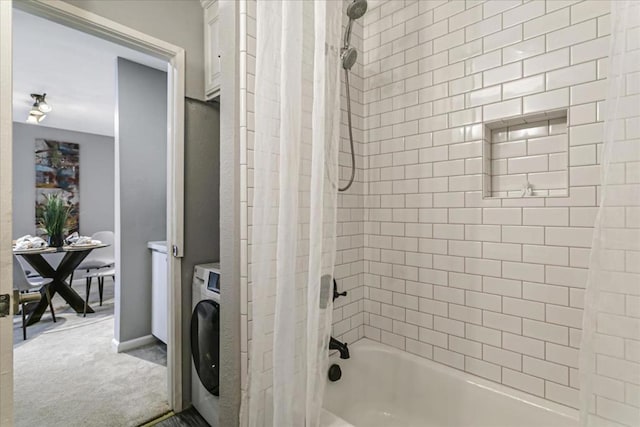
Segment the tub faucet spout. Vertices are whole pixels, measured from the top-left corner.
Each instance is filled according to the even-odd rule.
[[[347,343],[343,343],[339,341],[332,337],[330,339],[329,350],[338,350],[340,354],[340,358],[343,359],[349,359],[350,357],[349,350],[347,346]]]

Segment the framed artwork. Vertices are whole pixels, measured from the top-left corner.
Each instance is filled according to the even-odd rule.
[[[71,211],[67,223],[67,234],[79,231],[79,144],[42,139],[36,139],[35,149],[36,197],[35,216],[37,235],[41,235],[45,232],[40,228],[43,206],[47,194],[58,193],[71,205]]]

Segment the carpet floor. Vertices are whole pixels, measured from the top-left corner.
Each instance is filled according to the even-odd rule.
[[[150,345],[124,353],[115,353],[111,348],[114,324],[113,310],[114,306],[112,282],[107,278],[105,285],[105,300],[102,307],[98,306],[97,284],[91,287],[90,304],[96,312],[84,318],[69,308],[58,295],[54,299],[57,323],[53,323],[48,309],[39,323],[27,328],[27,341],[22,341],[21,316],[14,317],[14,388],[15,422],[16,427],[46,426],[51,427],[98,426],[120,427],[137,426],[168,411],[169,407],[166,398],[167,388],[166,347],[160,343]],[[84,297],[84,286],[73,287]]]

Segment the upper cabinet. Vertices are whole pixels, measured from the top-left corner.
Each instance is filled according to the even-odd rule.
[[[204,8],[204,35],[205,83],[205,99],[210,100],[220,95],[221,71],[219,49],[219,21],[218,0],[201,0],[202,7]]]

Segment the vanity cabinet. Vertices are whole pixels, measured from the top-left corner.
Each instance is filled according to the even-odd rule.
[[[205,93],[205,100],[211,100],[219,96],[220,92],[221,76],[221,70],[219,50],[219,19],[218,0],[201,0],[201,4],[204,9],[204,42]]]

